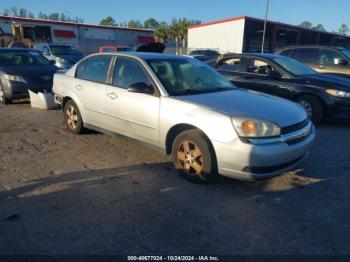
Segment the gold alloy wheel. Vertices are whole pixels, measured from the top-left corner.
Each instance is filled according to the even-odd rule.
[[[68,126],[73,130],[76,129],[78,121],[78,117],[77,112],[74,106],[68,106],[66,113],[66,117]]]
[[[181,169],[187,173],[195,173],[196,175],[200,175],[203,169],[203,156],[201,151],[199,147],[193,142],[189,140],[184,140],[180,145],[177,151],[177,158],[180,165]]]

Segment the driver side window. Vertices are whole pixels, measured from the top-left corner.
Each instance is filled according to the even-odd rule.
[[[241,58],[233,58],[229,59],[222,61],[221,62],[218,66],[218,69],[230,72],[240,72],[241,62]]]
[[[324,65],[338,65],[340,60],[343,58],[340,54],[335,51],[331,50],[324,49],[320,51],[320,59],[319,64]]]
[[[144,83],[151,88],[152,88],[151,81],[142,68],[137,62],[126,58],[121,57],[117,59],[113,75],[113,78],[112,85],[118,87],[125,89],[129,88],[132,85],[138,83]]]

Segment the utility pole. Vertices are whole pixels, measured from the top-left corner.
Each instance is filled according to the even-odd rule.
[[[265,38],[266,34],[267,19],[268,15],[269,7],[269,1],[271,0],[267,0],[266,5],[265,19],[264,24],[263,36],[262,43],[261,53],[264,53]]]

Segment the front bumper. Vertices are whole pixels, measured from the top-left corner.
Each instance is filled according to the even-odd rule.
[[[341,119],[350,120],[350,99],[348,98],[344,98],[332,97],[332,105],[329,110],[328,115],[329,118]]]
[[[306,138],[301,141],[291,144],[284,142],[268,144],[255,144],[245,143],[238,139],[235,140],[228,143],[213,142],[213,144],[218,162],[218,170],[220,174],[229,177],[244,180],[256,180],[263,179],[275,176],[290,170],[307,158],[316,137],[316,131],[313,125],[312,129]]]
[[[4,84],[4,94],[6,98],[13,99],[28,98],[29,96],[28,90],[30,90],[34,92],[42,92],[45,90],[49,92],[52,90],[52,85],[53,85],[51,81],[47,82],[34,82],[34,81],[23,83],[24,82],[12,81],[6,81],[8,82]]]

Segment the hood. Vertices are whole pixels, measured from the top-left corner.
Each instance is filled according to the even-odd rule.
[[[56,72],[58,68],[56,66],[52,65],[11,65],[9,66],[2,66],[0,67],[0,71],[1,71],[7,74],[20,76],[25,77],[37,77],[45,75],[52,75]]]
[[[312,75],[308,75],[302,76],[302,79],[306,81],[306,84],[310,84],[318,86],[322,85],[321,86],[328,89],[337,89],[335,88],[341,89],[345,91],[349,91],[350,89],[350,79],[338,76],[329,75],[325,74],[314,74]]]
[[[263,120],[269,121],[276,124],[281,127],[289,126],[304,121],[308,116],[301,106],[287,100],[259,93],[256,93],[240,89],[236,90],[204,94],[173,97],[176,99],[183,101],[189,102],[215,110],[226,114],[232,116],[248,117]]]
[[[81,60],[83,57],[83,55],[79,54],[75,54],[77,55],[55,55],[56,57],[61,58],[65,60],[71,64],[74,64]]]

